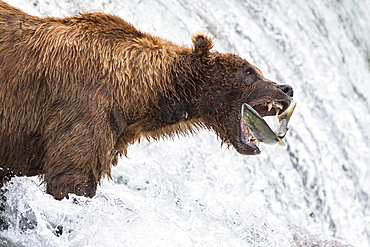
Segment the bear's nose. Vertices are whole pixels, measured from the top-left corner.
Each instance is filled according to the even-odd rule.
[[[293,97],[293,88],[291,86],[287,85],[278,85],[277,88],[278,88],[286,94],[291,97]]]

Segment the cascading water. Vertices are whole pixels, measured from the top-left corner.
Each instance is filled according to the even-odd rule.
[[[29,13],[41,16],[64,16],[86,11],[102,11],[118,15],[145,31],[181,44],[191,44],[191,35],[201,31],[215,38],[215,50],[238,54],[260,68],[268,79],[293,86],[297,104],[286,139],[287,147],[260,145],[262,155],[251,157],[239,155],[232,149],[221,148],[215,134],[205,131],[190,137],[182,137],[155,143],[144,142],[133,146],[128,150],[128,158],[123,158],[113,172],[113,181],[105,180],[93,199],[78,198],[79,203],[75,204],[72,199],[57,201],[47,194],[37,178],[17,178],[8,186],[6,215],[13,223],[8,230],[0,233],[0,245],[35,246],[339,246],[347,244],[355,246],[370,246],[370,167],[368,163],[370,156],[370,89],[370,28],[369,1],[333,0],[294,1],[288,0],[226,0],[210,1],[188,0],[169,1],[51,0],[5,0]],[[24,224],[34,226],[24,232],[20,231]]]

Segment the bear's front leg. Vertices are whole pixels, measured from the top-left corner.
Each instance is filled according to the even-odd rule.
[[[54,196],[55,199],[62,199],[68,196],[69,193],[91,197],[95,195],[98,182],[102,173],[98,170],[100,165],[96,156],[93,150],[94,146],[92,139],[84,140],[76,136],[72,136],[68,133],[64,132],[64,136],[55,134],[54,139],[49,142],[52,143],[46,153],[43,173],[45,182],[47,187],[46,192]]]
[[[57,199],[62,199],[70,193],[89,197],[93,197],[96,193],[97,185],[103,176],[110,173],[110,158],[113,148],[113,144],[106,118],[103,112],[97,107],[87,110],[78,105],[71,105],[75,107],[68,107],[71,102],[67,104],[57,104],[54,109],[54,114],[51,116],[45,129],[46,146],[45,155],[43,159],[43,173],[48,193],[52,195]]]
[[[97,187],[98,179],[95,178],[91,171],[87,174],[83,171],[77,175],[73,173],[77,171],[65,171],[63,172],[53,172],[45,175],[45,181],[47,185],[46,192],[54,196],[54,198],[60,200],[64,198],[68,198],[68,194],[72,193],[73,194],[91,197],[95,196]],[[58,166],[57,164],[54,165]]]

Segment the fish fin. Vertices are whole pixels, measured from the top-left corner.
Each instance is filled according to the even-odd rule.
[[[285,146],[286,145],[284,141],[280,138],[278,138],[278,144],[281,146]]]

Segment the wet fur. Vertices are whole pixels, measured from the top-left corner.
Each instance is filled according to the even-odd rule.
[[[211,39],[201,34],[193,35],[193,48],[175,45],[171,42],[140,31],[130,24],[118,17],[101,13],[87,13],[65,18],[41,18],[29,15],[20,10],[0,1],[0,168],[0,180],[5,183],[13,176],[26,176],[42,175],[47,186],[47,191],[57,199],[65,198],[70,193],[92,197],[101,178],[110,175],[111,165],[117,164],[117,156],[126,152],[127,147],[142,138],[157,140],[164,137],[188,133],[200,128],[213,129],[224,143],[231,144],[241,153],[249,154],[238,138],[239,131],[234,125],[240,118],[239,112],[241,103],[285,99],[286,95],[276,88],[276,84],[265,79],[259,70],[238,56],[210,51],[213,46]],[[253,68],[253,77],[244,75],[247,68]]]

